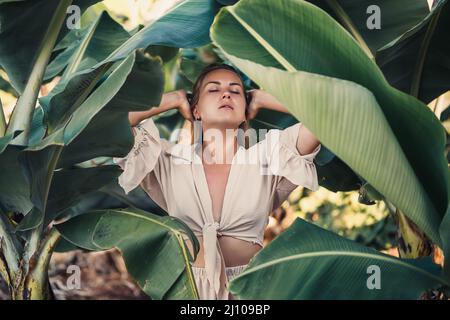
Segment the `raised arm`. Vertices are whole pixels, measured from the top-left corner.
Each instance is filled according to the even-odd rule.
[[[251,91],[251,102],[249,106],[248,114],[248,118],[251,119],[255,117],[259,110],[264,108],[267,109],[290,114],[290,112],[273,96],[267,92],[257,89]],[[306,126],[302,125],[299,130],[297,142],[297,149],[301,155],[309,154],[315,150],[320,143],[320,142],[310,130]]]
[[[158,164],[162,150],[168,146],[170,142],[161,138],[157,127],[151,117],[162,112],[175,108],[185,117],[192,116],[184,89],[163,94],[161,101],[159,106],[149,108],[149,110],[140,112],[129,112],[129,119],[134,136],[134,144],[132,148],[125,157],[114,157],[113,161],[121,167],[124,171],[119,177],[118,182],[127,195],[132,190],[142,183],[145,191],[159,204],[163,207],[163,202],[162,189],[164,184],[163,179],[163,175]],[[141,125],[136,126],[146,119]]]
[[[128,116],[130,124],[133,129],[133,134],[136,135],[134,127],[144,120],[155,115],[159,114],[174,108],[177,108],[184,117],[189,120],[193,120],[190,110],[188,101],[186,97],[186,93],[183,89],[169,92],[163,94],[161,100],[160,105],[152,107],[148,110],[144,111],[130,112]]]

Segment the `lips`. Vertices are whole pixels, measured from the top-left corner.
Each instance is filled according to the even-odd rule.
[[[228,109],[234,110],[234,107],[228,104],[224,104],[220,106],[219,109],[227,108]]]

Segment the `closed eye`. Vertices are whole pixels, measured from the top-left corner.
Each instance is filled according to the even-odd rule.
[[[231,93],[235,94],[239,94],[242,93],[238,90],[230,90]],[[218,89],[209,89],[208,92],[217,92],[220,90]]]
[[[238,91],[230,91],[231,93],[236,94],[240,94],[240,92]],[[220,91],[216,89],[214,90],[208,90],[208,92],[216,92]]]

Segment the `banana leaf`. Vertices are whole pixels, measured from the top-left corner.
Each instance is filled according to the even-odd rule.
[[[85,249],[98,251],[105,250],[115,247],[121,251],[128,271],[142,289],[153,299],[198,299],[198,294],[190,264],[194,261],[199,250],[199,244],[197,239],[190,229],[180,220],[173,217],[156,215],[137,209],[130,209],[116,210],[95,210],[71,219],[66,222],[55,226],[65,239],[74,244]],[[195,257],[192,257],[185,243],[187,237],[193,244]]]
[[[47,67],[44,79],[50,79],[59,74],[68,66],[69,70],[64,71],[66,75],[81,70],[87,69],[104,60],[117,48],[130,38],[130,34],[124,30],[122,26],[113,20],[105,10],[88,26],[81,30],[74,29],[63,38],[54,49],[60,51],[58,55],[52,61]]]
[[[46,37],[54,15],[57,8],[61,0],[0,0],[0,24],[2,27],[0,30],[0,64],[7,73],[14,89],[21,95],[30,76],[37,55],[43,45],[47,45],[47,41]],[[70,3],[79,6],[82,13],[90,6],[99,0],[75,0]],[[70,31],[64,23],[57,38],[61,39]]]
[[[117,179],[122,171],[116,166],[99,166],[101,167],[68,169],[55,172],[51,184],[48,196],[45,210],[41,209],[41,211],[36,210],[31,213],[26,215],[19,225],[15,230],[22,231],[35,228],[42,223],[46,226],[57,217],[63,211],[72,207],[77,203],[81,201],[85,195],[96,191],[105,185]],[[41,213],[45,211],[45,220],[43,221],[44,217]]]
[[[161,66],[161,60],[144,56],[138,51],[135,64],[117,93],[96,113],[91,115],[92,119],[86,119],[88,123],[80,132],[80,134],[73,138],[64,149],[61,155],[59,166],[64,167],[100,156],[125,156],[132,147],[134,140],[128,123],[128,112],[146,110],[159,104],[162,94],[163,84]],[[74,114],[85,115],[82,109],[89,110],[94,110],[95,106],[101,103],[110,91],[108,79],[89,97],[90,101],[86,100]]]
[[[83,196],[77,203],[69,208],[62,210],[57,216],[55,223],[61,223],[69,220],[77,216],[84,214],[93,210],[106,209],[114,209],[137,208],[160,216],[169,215],[165,211],[156,204],[141,187],[136,188],[127,194],[124,191],[118,184],[116,180],[110,183],[103,186],[96,191],[85,194]],[[54,252],[66,252],[79,249],[81,249],[63,238],[61,238],[56,247]]]
[[[450,89],[450,69],[448,65],[450,47],[447,40],[446,33],[450,25],[450,9],[446,0],[435,0],[430,11],[427,0],[368,1],[340,0],[307,0],[324,10],[349,31],[356,40],[368,51],[370,56],[374,57],[390,84],[396,88],[406,93],[411,94],[427,104],[440,95]],[[369,6],[377,6],[380,14],[380,29],[368,29],[367,22],[372,13],[367,12]]]
[[[27,229],[35,227],[43,221],[46,225],[59,215],[61,211],[73,205],[75,200],[79,200],[81,195],[77,191],[83,190],[80,186],[85,185],[82,194],[94,191],[102,186],[116,179],[120,172],[115,165],[110,168],[98,169],[85,168],[79,173],[67,169],[54,172],[59,163],[73,164],[77,161],[84,160],[109,151],[114,155],[118,153],[122,155],[127,153],[132,146],[133,141],[126,115],[129,110],[134,110],[153,99],[160,99],[162,86],[160,66],[160,62],[141,56],[136,58],[134,54],[118,65],[110,75],[68,119],[64,117],[55,127],[55,132],[49,135],[38,143],[25,149],[20,158],[29,179],[31,187],[31,198],[37,210],[33,210],[33,215],[25,218],[21,229]],[[71,186],[75,188],[67,187],[62,187],[63,183],[59,177],[68,174],[71,178]],[[98,140],[103,139],[103,148],[95,149],[90,148]],[[120,132],[111,136],[119,139],[111,140],[109,133],[113,130]],[[96,170],[107,170],[100,176],[91,172]],[[98,133],[106,125],[111,127],[103,133]],[[61,193],[68,192],[71,196],[61,197]],[[74,142],[72,149],[63,146],[70,146]],[[101,119],[94,117],[102,114]],[[142,90],[141,86],[145,86],[146,90]],[[80,151],[76,155],[73,151]],[[88,179],[93,179],[89,184]]]
[[[190,48],[199,47],[210,42],[209,33],[209,28],[220,6],[215,0],[184,0],[177,3],[162,16],[151,23],[135,34],[109,57],[106,61],[113,61],[124,58],[131,52],[137,48],[145,48],[150,45],[161,45],[180,48]]]
[[[381,253],[374,249],[366,247],[301,219],[297,217],[292,225],[255,256],[241,274],[236,277],[231,281],[229,286],[231,293],[239,299],[330,300],[368,300],[417,299],[427,290],[450,284],[442,276],[442,271],[439,266],[433,263],[431,257],[414,260],[397,258]]]
[[[375,63],[367,57],[354,39],[324,11],[305,1],[274,2],[261,0],[243,0],[232,6],[222,8],[211,27],[211,38],[231,61],[261,87],[273,94],[290,110],[292,114],[314,132],[323,144],[411,219],[439,246],[446,245],[442,242],[439,227],[448,207],[449,173],[444,155],[445,133],[442,126],[431,111],[420,101],[391,87]]]
[[[308,0],[308,1],[324,10],[338,22],[349,30],[351,25],[364,41],[370,49],[374,57],[378,50],[382,48],[394,45],[406,33],[421,23],[426,18],[430,11],[427,0],[398,0],[394,1],[374,0]],[[367,12],[370,6],[378,6],[380,14],[380,29],[368,29],[367,22],[372,13]]]
[[[426,22],[405,38],[401,40],[398,44],[379,51],[376,60],[386,78],[392,86],[407,93],[411,94],[427,104],[450,89],[450,44],[448,40],[448,31],[450,27],[450,6],[448,2],[444,1],[437,1],[431,12],[429,17],[423,22]]]

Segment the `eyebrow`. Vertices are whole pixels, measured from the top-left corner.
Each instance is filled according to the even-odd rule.
[[[221,82],[219,81],[210,81],[208,82],[203,86],[204,88],[209,84],[211,83],[221,85]],[[241,87],[243,86],[239,83],[235,82],[230,82],[229,85],[237,85]]]

